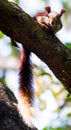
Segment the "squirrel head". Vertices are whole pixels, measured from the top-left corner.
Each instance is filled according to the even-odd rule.
[[[58,32],[62,27],[61,16],[67,11],[65,9],[61,9],[60,12],[61,13],[55,12],[50,12],[48,15],[50,25],[51,29],[54,33]]]

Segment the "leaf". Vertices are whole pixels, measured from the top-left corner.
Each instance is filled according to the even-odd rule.
[[[0,38],[3,38],[4,36],[4,35],[0,30]]]
[[[18,5],[19,0],[15,0],[15,1]]]
[[[69,48],[70,50],[71,48],[71,43],[66,43],[65,46]]]

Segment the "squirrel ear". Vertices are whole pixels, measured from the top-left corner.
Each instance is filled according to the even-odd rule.
[[[61,17],[66,11],[67,10],[63,8],[64,9],[61,9],[60,13]]]
[[[50,6],[46,6],[45,9],[49,14],[51,11],[51,7]]]

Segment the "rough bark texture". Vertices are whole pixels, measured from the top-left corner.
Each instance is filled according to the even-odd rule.
[[[36,128],[32,128],[32,129],[25,124],[22,120],[22,119],[19,115],[19,113],[17,109],[17,101],[12,92],[6,87],[4,87],[0,82],[0,130],[38,130]]]
[[[22,44],[28,49],[33,52],[42,60],[46,63],[53,72],[58,79],[62,82],[67,90],[71,93],[71,50],[70,50],[64,46],[58,38],[52,33],[48,31],[43,30],[34,20],[19,7],[16,5],[12,3],[10,3],[5,0],[0,0],[0,29],[2,32],[16,41],[21,43]]]

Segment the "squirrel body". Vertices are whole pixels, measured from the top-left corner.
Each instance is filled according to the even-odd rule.
[[[67,11],[65,9],[61,9],[60,13],[56,12],[51,12],[51,8],[48,6],[46,7],[45,8],[46,12],[41,12],[43,13],[39,12],[35,15],[34,20],[38,22],[42,27],[42,28],[47,29],[54,33],[58,32],[62,27],[61,16]]]

